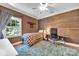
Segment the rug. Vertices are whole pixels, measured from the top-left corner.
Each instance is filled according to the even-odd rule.
[[[25,45],[21,50],[20,48],[16,48],[16,49],[19,54],[19,56],[79,56],[79,51],[78,50],[66,47],[65,47],[62,45],[56,45],[47,41],[40,41],[40,42],[36,44],[31,47],[27,48]],[[19,51],[17,50],[20,49]]]

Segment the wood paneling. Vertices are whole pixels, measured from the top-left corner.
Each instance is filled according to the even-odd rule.
[[[9,38],[9,40],[11,43],[15,43],[21,41],[20,37],[11,37],[13,38]]]
[[[37,20],[33,18],[20,13],[10,9],[0,6],[0,11],[5,10],[7,10],[11,12],[11,14],[17,17],[23,18],[22,19],[22,33],[25,34],[23,33],[33,32],[37,32],[38,30],[38,20]],[[9,38],[10,42],[13,43],[20,41],[20,37],[12,37],[14,38]],[[30,28],[29,23],[28,25],[28,21],[36,24],[33,26],[33,28]]]
[[[68,12],[57,15],[47,18],[44,19],[39,21],[40,30],[42,28],[44,28],[45,29],[49,27],[50,28],[57,28],[58,30],[58,35],[59,35],[70,38],[69,42],[78,43],[79,43],[79,9],[75,10]]]
[[[22,25],[23,33],[32,32],[37,32],[38,30],[38,21],[30,17],[24,16],[23,18]],[[30,28],[30,25],[27,23],[30,22],[35,23],[33,27],[34,28]]]

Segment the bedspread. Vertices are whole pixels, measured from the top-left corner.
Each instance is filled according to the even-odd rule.
[[[22,38],[22,42],[23,44],[27,44],[31,46],[32,45],[38,41],[40,41],[40,37],[42,40],[42,34],[40,33],[27,33],[23,34]]]

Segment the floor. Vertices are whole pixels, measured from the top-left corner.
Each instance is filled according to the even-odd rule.
[[[16,48],[17,52],[18,50],[19,56],[79,56],[79,51],[71,48],[65,47],[62,45],[54,45],[54,44],[47,41],[40,41],[40,42],[36,44],[31,47],[30,47],[26,45],[21,46],[21,48]]]

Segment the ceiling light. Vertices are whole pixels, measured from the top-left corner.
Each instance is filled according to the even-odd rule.
[[[42,11],[48,10],[48,8],[44,7],[40,7],[38,8]]]
[[[43,7],[47,7],[48,3],[40,3],[40,6]]]
[[[48,10],[48,8],[46,8],[48,4],[46,3],[40,3],[40,5],[39,9],[42,11]]]

